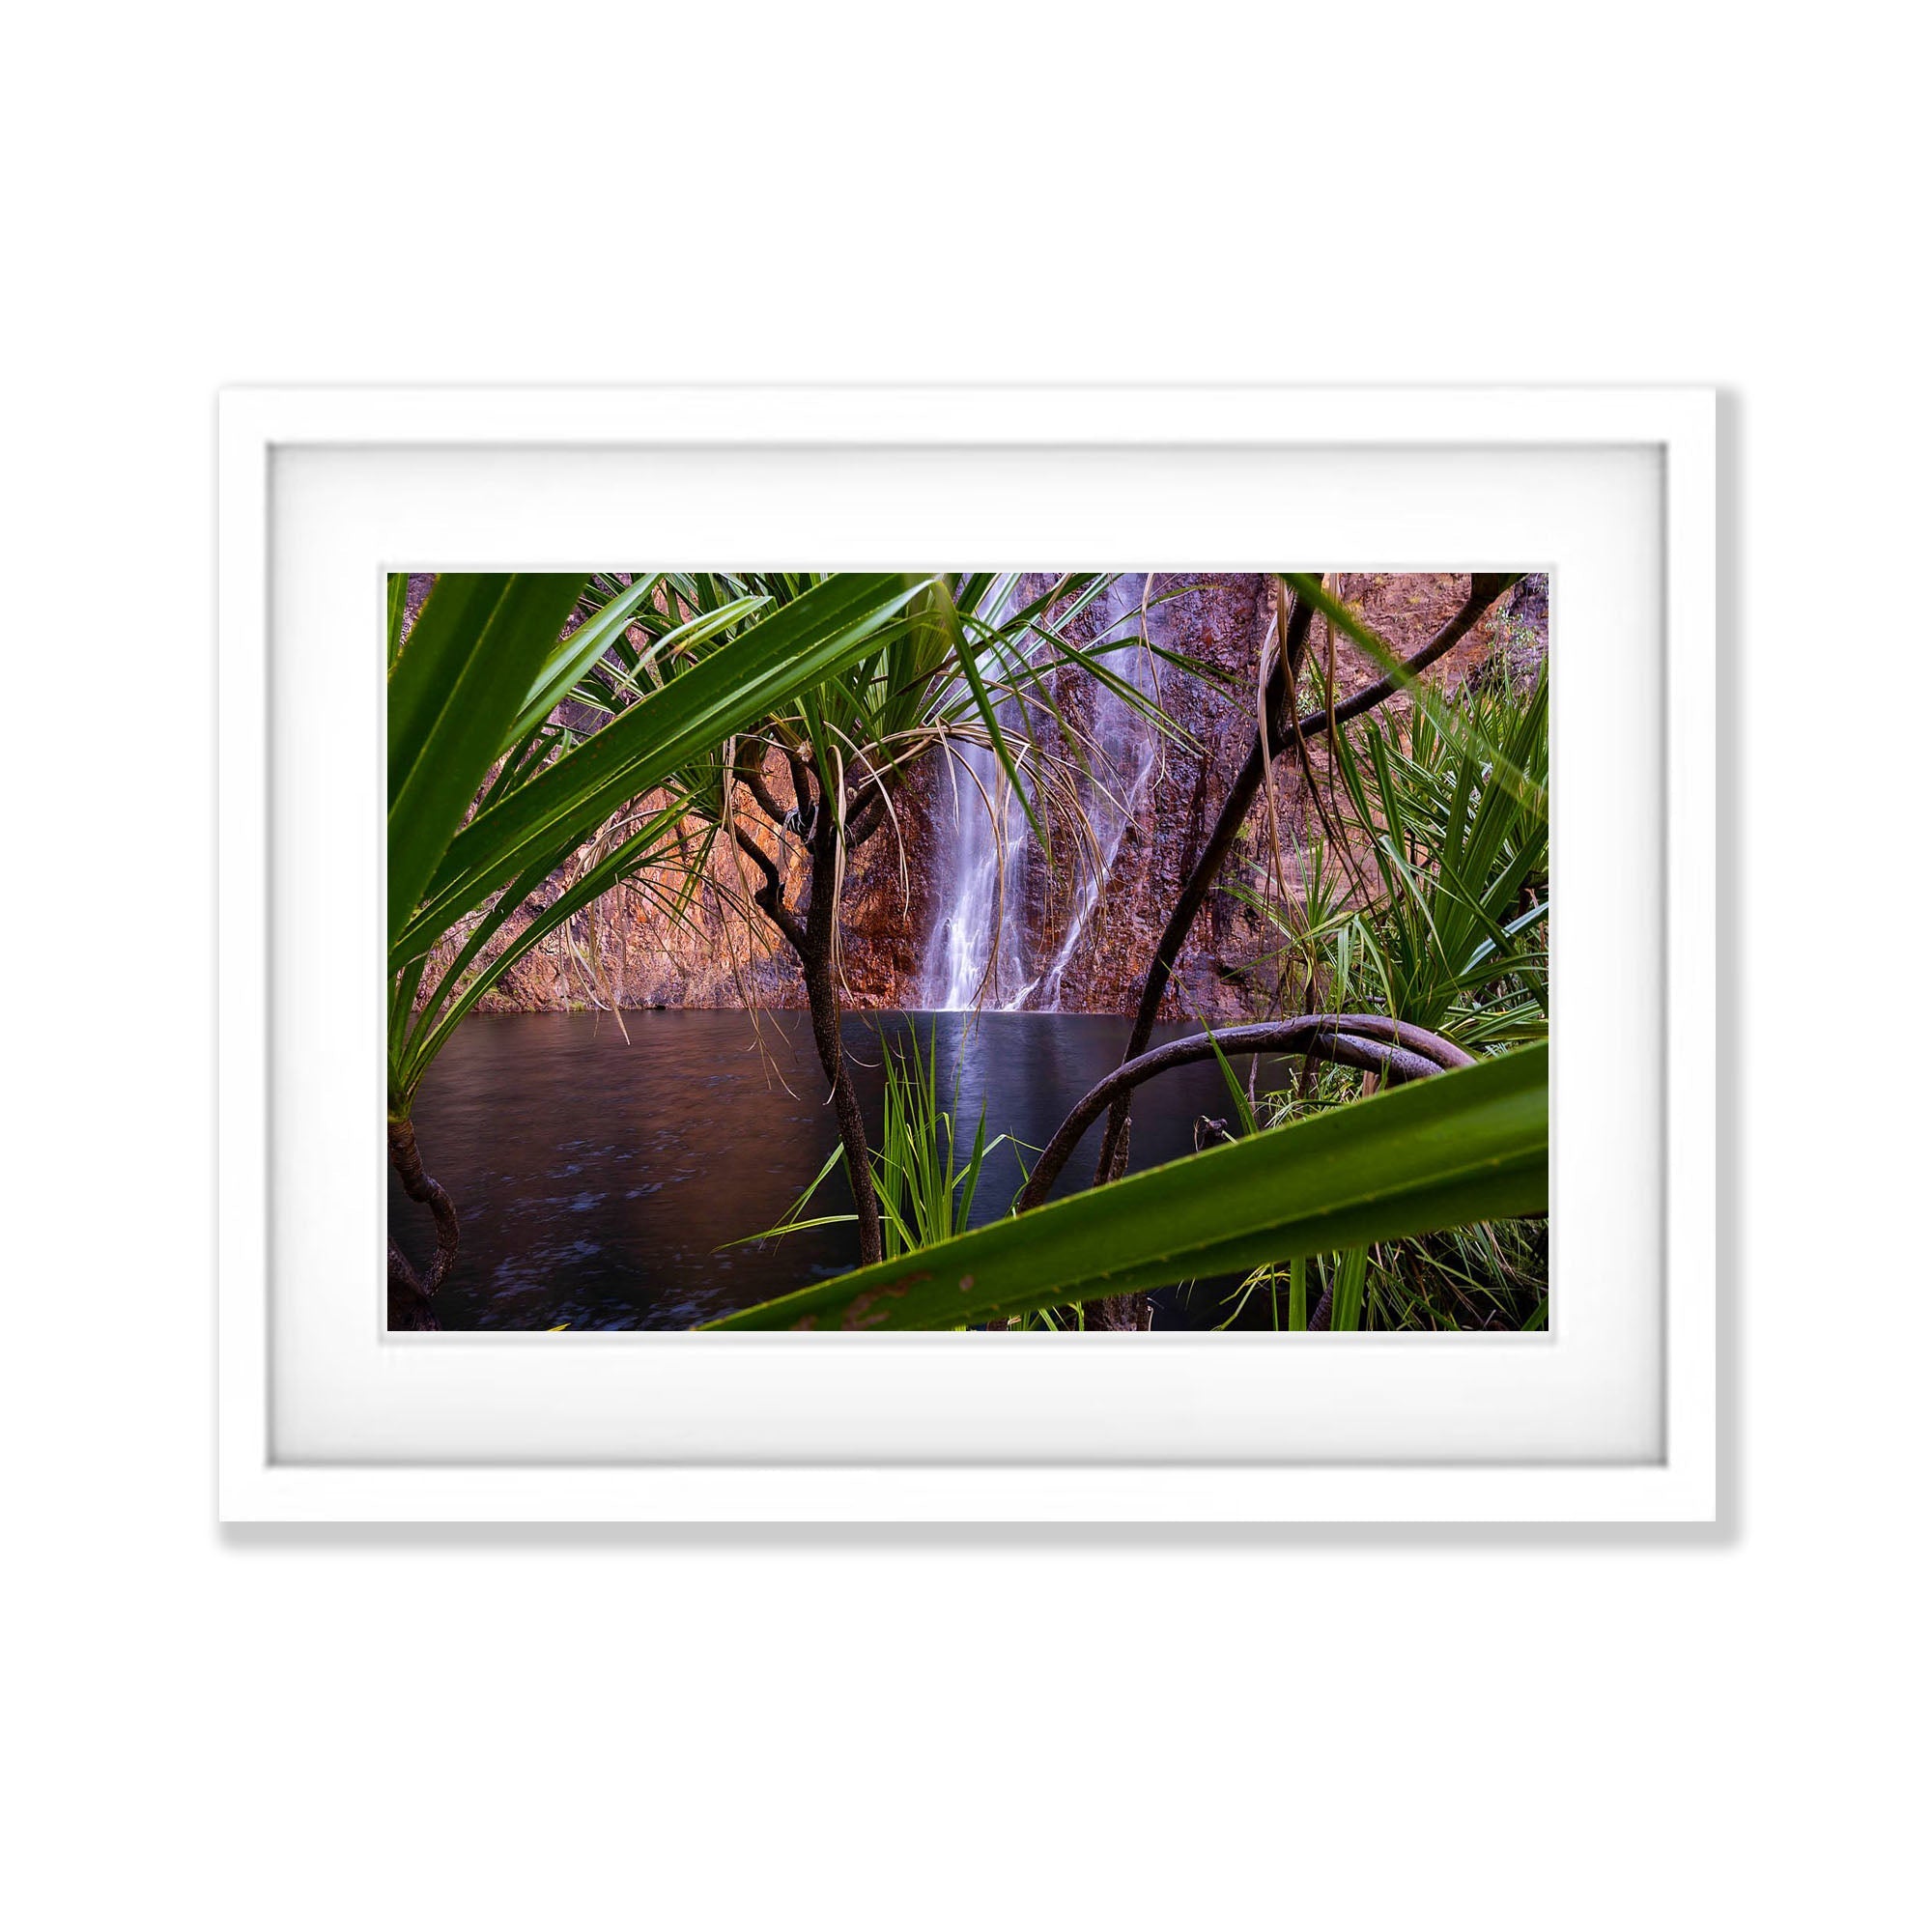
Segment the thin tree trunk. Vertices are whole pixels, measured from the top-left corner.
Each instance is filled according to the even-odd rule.
[[[430,1208],[437,1234],[436,1253],[427,1276],[418,1273],[391,1238],[388,1249],[387,1324],[390,1329],[432,1330],[440,1329],[433,1299],[451,1270],[460,1243],[460,1230],[452,1202],[440,1184],[424,1173],[411,1121],[392,1118],[388,1123],[388,1147],[391,1163],[411,1200]]]
[[[1388,675],[1330,711],[1322,709],[1296,720],[1282,700],[1293,696],[1314,611],[1298,599],[1284,630],[1284,643],[1268,680],[1264,707],[1268,722],[1267,758],[1286,754],[1298,737],[1305,740],[1375,709],[1461,640],[1516,580],[1502,573],[1472,574],[1465,603],[1429,643],[1405,662],[1400,675]],[[1176,964],[1201,908],[1214,885],[1259,790],[1266,766],[1259,727],[1255,742],[1227,797],[1213,830],[1180,894],[1151,959],[1122,1064],[1144,1053]],[[1131,1097],[1123,1094],[1109,1116],[1095,1173],[1096,1183],[1123,1172]]]
[[[837,829],[832,813],[821,809],[813,833],[811,902],[807,912],[801,959],[815,1043],[831,1087],[848,1178],[858,1216],[861,1266],[878,1262],[883,1257],[882,1230],[862,1110],[842,1051],[840,1013],[833,963],[838,922],[837,880]]]
[[[1259,728],[1256,740],[1222,807],[1213,829],[1182,889],[1151,961],[1122,1064],[1137,1058],[1145,1051],[1177,959],[1259,791],[1266,768]],[[1284,707],[1284,695],[1293,691],[1312,620],[1314,608],[1295,598],[1283,631],[1283,639],[1265,687],[1264,709],[1271,724]],[[1124,1171],[1129,1132],[1130,1094],[1122,1094],[1110,1113],[1095,1171],[1096,1185]]]
[[[784,904],[780,867],[741,825],[734,827],[735,841],[764,877],[753,899],[780,930],[800,961],[815,1044],[830,1086],[848,1178],[858,1218],[862,1266],[883,1259],[882,1227],[861,1106],[843,1056],[834,959],[838,928],[838,834],[835,814],[826,809],[822,787],[817,801],[810,800],[803,760],[790,759],[796,805],[789,814],[743,763],[736,774],[774,822],[807,837],[811,862],[811,896],[803,921]]]

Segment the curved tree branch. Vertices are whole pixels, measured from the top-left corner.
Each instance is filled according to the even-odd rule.
[[[815,826],[815,796],[808,772],[806,759],[799,752],[786,745],[784,754],[791,778],[796,803],[797,832],[803,838],[810,839]]]
[[[745,752],[741,752],[734,768],[738,781],[745,785],[767,817],[776,826],[784,826],[788,819],[787,810],[774,794],[757,765],[752,762]]]
[[[1244,1054],[1293,1053],[1374,1072],[1393,1086],[1472,1064],[1469,1056],[1452,1042],[1429,1031],[1372,1013],[1307,1015],[1190,1036],[1131,1059],[1100,1081],[1069,1112],[1039,1157],[1015,1203],[1015,1212],[1040,1205],[1085,1133],[1107,1108],[1122,1103],[1135,1088],[1170,1069],[1221,1055],[1231,1060]]]
[[[784,904],[782,878],[774,861],[741,824],[733,822],[732,831],[735,841],[758,867],[765,881],[753,894],[753,901],[777,926],[794,950],[802,955],[808,943],[806,927]]]
[[[846,841],[848,852],[857,852],[877,830],[885,814],[885,800],[881,793],[873,791],[868,793],[857,811],[848,816],[846,830]]]
[[[1366,714],[1407,687],[1424,670],[1463,639],[1500,596],[1519,580],[1515,574],[1475,573],[1464,604],[1427,645],[1403,662],[1399,672],[1391,673],[1336,706],[1331,714],[1325,707],[1303,715],[1291,724],[1284,723],[1271,731],[1270,750],[1276,755],[1286,748],[1296,728],[1305,739]]]

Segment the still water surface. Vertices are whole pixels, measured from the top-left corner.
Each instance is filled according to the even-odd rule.
[[[466,1019],[427,1078],[414,1114],[425,1167],[451,1192],[462,1225],[462,1251],[437,1304],[447,1328],[683,1328],[856,1265],[856,1234],[850,1224],[804,1231],[772,1244],[723,1247],[778,1222],[817,1172],[838,1139],[805,1014],[670,1009],[626,1013],[629,1046],[608,1014],[480,1015]],[[874,1139],[883,1084],[881,1042],[917,1024],[923,1041],[935,1026],[942,1095],[958,1080],[959,1133],[966,1146],[983,1101],[989,1138],[1005,1131],[1037,1151],[1082,1094],[1118,1064],[1131,1022],[1118,1015],[944,1012],[847,1016],[843,1035]],[[1232,1103],[1213,1062],[1167,1073],[1141,1093],[1130,1146],[1134,1170],[1189,1152],[1196,1115],[1228,1116]],[[1226,1318],[1226,1283],[1156,1296],[1156,1327],[1208,1327]],[[1015,1151],[1003,1145],[989,1161],[971,1215],[976,1225],[1006,1212],[1022,1180]],[[428,1215],[390,1178],[390,1229],[419,1265],[434,1245]],[[1067,1167],[1058,1194],[1088,1183],[1097,1153],[1097,1124]],[[821,1187],[812,1213],[850,1212],[842,1167]],[[1194,1029],[1178,1025],[1156,1029],[1155,1044]]]

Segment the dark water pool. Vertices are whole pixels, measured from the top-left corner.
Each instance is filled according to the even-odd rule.
[[[426,1080],[414,1115],[425,1166],[452,1194],[463,1229],[459,1261],[437,1304],[449,1328],[682,1328],[856,1266],[856,1235],[850,1224],[806,1231],[761,1246],[719,1247],[776,1224],[817,1172],[838,1138],[805,1014],[677,1010],[627,1012],[628,1046],[608,1014],[475,1015],[465,1021]],[[1119,1061],[1130,1021],[1118,1015],[940,1013],[848,1016],[843,1029],[873,1136],[877,1134],[883,1082],[881,1037],[936,1028],[941,1093],[958,1079],[960,1132],[967,1141],[983,1101],[989,1137],[1005,1131],[1038,1149],[1073,1102]],[[1188,1152],[1196,1115],[1228,1116],[1231,1101],[1213,1062],[1171,1072],[1141,1093],[1130,1147],[1135,1170]],[[1156,1327],[1211,1327],[1227,1318],[1227,1283],[1168,1292],[1156,1299]],[[1012,1148],[1001,1147],[989,1162],[971,1216],[976,1225],[1006,1211],[1022,1179]],[[429,1218],[390,1179],[390,1229],[419,1265],[434,1247]],[[1068,1165],[1059,1193],[1087,1183],[1097,1152],[1098,1125]],[[850,1211],[842,1168],[821,1187],[813,1212]],[[1193,1028],[1159,1028],[1156,1043]]]

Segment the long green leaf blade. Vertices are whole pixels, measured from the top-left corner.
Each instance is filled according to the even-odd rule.
[[[507,752],[538,725],[623,633],[626,625],[662,581],[662,573],[641,576],[624,593],[591,616],[557,647],[506,735],[500,751]]]
[[[1094,1189],[707,1324],[718,1329],[859,1330],[951,1327],[1479,1221],[1546,1211],[1548,1200],[1548,1046],[1541,1043]]]
[[[481,576],[447,574],[440,578],[388,674],[388,909],[390,941],[403,929],[503,744],[506,731],[588,580],[581,575]]]

